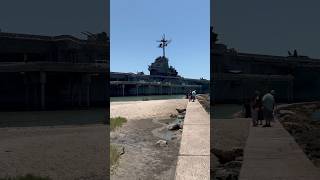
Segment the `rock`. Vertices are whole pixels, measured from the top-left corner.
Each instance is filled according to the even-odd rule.
[[[176,114],[172,114],[171,113],[170,118],[177,118],[177,115]]]
[[[243,161],[243,156],[239,156],[235,158],[235,161]]]
[[[288,131],[292,134],[300,133],[305,132],[309,130],[308,127],[307,127],[304,125],[300,123],[292,122],[283,122],[282,124],[285,128]]]
[[[226,163],[224,167],[225,167],[229,169],[240,169],[242,164],[241,161],[231,161],[227,163]]]
[[[178,113],[182,113],[186,111],[186,109],[176,109]]]
[[[156,146],[157,145],[161,147],[167,146],[167,141],[163,140],[159,140],[156,142]]]
[[[120,156],[121,155],[125,154],[125,149],[126,148],[122,147],[120,152]]]
[[[180,114],[176,116],[178,117],[176,118],[180,119],[184,119],[185,117],[185,116]]]
[[[279,112],[280,116],[282,116],[287,114],[292,115],[296,115],[296,113],[292,111],[288,110],[280,110]]]
[[[220,163],[223,164],[228,163],[226,162],[234,161],[237,157],[242,156],[243,156],[243,149],[237,148],[232,149],[231,151],[229,150],[222,150],[214,148],[211,150],[214,155],[218,158]]]
[[[173,123],[175,124],[171,124],[167,126],[167,129],[170,130],[176,130],[180,129],[180,123]]]
[[[182,129],[183,129],[183,123],[179,123],[179,128]]]
[[[237,171],[232,170],[223,168],[220,168],[216,170],[214,174],[214,178],[212,179],[219,180],[238,180],[239,172]]]

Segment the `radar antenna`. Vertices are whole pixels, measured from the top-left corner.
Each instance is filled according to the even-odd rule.
[[[161,42],[160,43],[158,46],[158,47],[163,49],[163,57],[165,57],[165,47],[172,41],[170,40],[172,39],[168,40],[165,38],[165,34],[163,34],[162,39],[157,41],[157,42]]]

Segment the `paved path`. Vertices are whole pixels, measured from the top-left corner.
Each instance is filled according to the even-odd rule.
[[[179,154],[176,171],[176,180],[209,180],[210,178],[210,122],[209,114],[206,112],[198,101],[194,102],[189,102],[187,108],[186,114],[184,122],[183,130]]]
[[[273,127],[269,128],[255,127],[250,127],[250,131],[244,153],[244,160],[240,174],[240,180],[320,180],[320,169],[315,167],[292,137],[282,126],[277,120],[276,122],[272,123]]]

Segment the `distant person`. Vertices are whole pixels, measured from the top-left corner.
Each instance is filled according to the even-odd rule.
[[[252,126],[254,126],[254,127],[258,125],[258,116],[260,105],[260,93],[259,91],[255,91],[254,95],[251,100],[250,104],[251,108],[251,114],[252,122]]]
[[[262,122],[264,118],[263,115],[262,100],[262,96],[260,92],[259,98],[258,105],[259,103],[258,117],[258,125],[262,125],[263,123]]]
[[[196,94],[196,90],[193,90],[192,93],[192,102],[196,101],[195,100]]]
[[[273,114],[275,106],[275,98],[274,100],[275,91],[273,90],[271,90],[270,93],[265,94],[262,99],[263,110],[263,114],[265,121],[265,125],[262,127],[271,127],[270,121],[273,119]]]
[[[192,94],[191,89],[188,94],[188,96],[189,102],[190,102],[192,98]]]
[[[251,110],[250,103],[250,99],[246,99],[248,98],[244,99],[243,109],[244,113],[244,117],[246,118],[250,118],[251,116]]]

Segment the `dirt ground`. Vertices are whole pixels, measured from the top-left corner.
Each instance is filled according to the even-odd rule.
[[[7,128],[0,128],[0,177],[23,175],[30,173],[34,175],[46,177],[47,176],[54,180],[68,179],[72,180],[75,179],[102,180],[107,179],[107,175],[109,171],[107,164],[107,126],[101,125],[87,125],[83,126],[63,126],[41,127]]]
[[[111,103],[111,117],[120,116],[125,117],[129,120],[124,126],[111,133],[110,138],[111,143],[124,148],[125,153],[120,158],[119,162],[111,176],[111,179],[118,180],[131,180],[139,179],[143,180],[156,179],[165,179],[167,180],[174,179],[177,159],[180,145],[181,134],[180,130],[173,132],[167,140],[168,145],[163,147],[156,145],[157,140],[165,139],[167,124],[174,120],[170,120],[170,115],[177,114],[176,108],[186,108],[187,104],[187,100],[182,99],[180,100],[165,100],[143,101],[127,102],[115,103]]]
[[[243,149],[245,148],[247,138],[249,134],[249,128],[251,120],[244,118],[233,118],[236,114],[240,113],[236,110],[240,108],[235,105],[221,105],[214,110],[215,106],[210,106],[215,114],[211,114],[211,123],[212,121],[211,130],[211,149],[215,148],[226,152],[229,151],[229,152],[236,148]],[[212,152],[211,157],[211,169],[212,175],[211,179],[215,180],[222,179],[231,179],[229,180],[237,179],[240,172],[242,160],[232,161],[224,165],[220,164],[218,159]],[[222,117],[226,119],[216,119],[215,117],[221,118]]]

